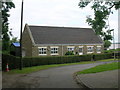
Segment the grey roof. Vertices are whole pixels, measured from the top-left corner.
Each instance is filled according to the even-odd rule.
[[[96,35],[94,31],[92,29],[88,28],[81,28],[65,27],[60,27],[44,26],[29,26],[29,28],[31,32],[33,39],[36,45],[37,44],[101,44],[103,43],[100,37]]]

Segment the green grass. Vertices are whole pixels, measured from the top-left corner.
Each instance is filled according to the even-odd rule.
[[[76,73],[79,74],[85,74],[94,73],[106,71],[118,69],[120,69],[120,67],[117,65],[120,64],[120,62],[112,62],[114,63],[105,64],[96,66],[92,68],[87,69]]]
[[[48,68],[57,67],[69,65],[74,65],[83,64],[87,64],[94,63],[97,61],[84,61],[84,62],[70,63],[64,64],[60,64],[46,65],[36,66],[30,67],[26,67],[21,70],[17,69],[11,70],[8,72],[4,72],[7,74],[26,74],[34,72],[41,70],[48,69]],[[98,60],[101,61],[111,61],[114,59],[106,59],[104,60]]]
[[[70,65],[84,64],[94,63],[96,61],[89,61],[85,62],[73,63],[62,64],[59,64],[47,65],[36,66],[30,67],[26,67],[21,70],[17,69],[11,70],[9,72],[5,72],[5,73],[10,74],[26,74],[38,71],[50,68],[55,67],[65,66]]]

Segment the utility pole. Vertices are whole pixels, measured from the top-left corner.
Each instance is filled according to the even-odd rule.
[[[20,36],[20,70],[22,70],[22,32],[23,20],[23,0],[22,0],[21,9],[21,23]]]
[[[113,45],[114,53],[113,51],[114,57],[114,61],[115,59],[115,42],[114,33],[114,29],[113,31]]]

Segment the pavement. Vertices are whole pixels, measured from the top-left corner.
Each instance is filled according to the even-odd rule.
[[[87,88],[95,89],[96,88],[118,88],[119,87],[118,84],[118,71],[120,71],[120,70],[113,70],[109,71],[106,71],[93,74],[81,74],[76,76],[76,79],[77,83]]]

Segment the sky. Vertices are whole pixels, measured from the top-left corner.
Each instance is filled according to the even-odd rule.
[[[94,13],[93,10],[91,10],[90,6],[88,6],[83,9],[79,8],[78,3],[81,1],[79,0],[24,0],[23,20],[23,30],[26,23],[29,25],[47,26],[51,26],[68,27],[78,27],[87,28],[91,28],[86,22],[86,16],[91,15],[93,18]],[[9,24],[9,28],[12,29],[13,36],[18,38],[20,37],[20,33],[21,13],[21,4],[22,0],[13,0],[14,4],[15,4],[15,8],[10,10]],[[114,9],[114,14],[110,15],[109,20],[110,28],[115,30],[115,42],[118,42],[118,11],[115,11]]]

